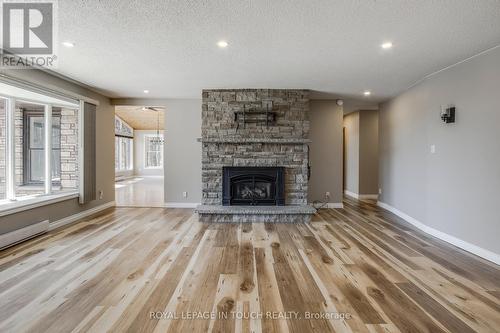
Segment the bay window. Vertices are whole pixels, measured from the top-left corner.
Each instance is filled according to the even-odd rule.
[[[57,98],[0,82],[0,211],[2,205],[18,201],[60,193],[76,193],[78,188],[78,122],[79,102],[75,100]]]

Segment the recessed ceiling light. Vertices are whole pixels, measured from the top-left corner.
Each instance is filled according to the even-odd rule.
[[[144,90],[143,92],[146,94],[150,93],[149,92],[149,90]]]
[[[388,49],[392,48],[393,45],[392,42],[386,42],[382,44],[381,43],[381,47],[384,49]]]
[[[62,43],[65,47],[70,48],[72,48],[76,45],[72,42],[66,41]]]
[[[217,45],[221,48],[226,48],[228,46],[228,42],[224,40],[222,40],[218,42]]]
[[[364,91],[363,95],[364,93],[364,96],[370,96],[371,94],[371,92],[369,91]]]

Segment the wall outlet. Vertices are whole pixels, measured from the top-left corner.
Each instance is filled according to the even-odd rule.
[[[325,192],[325,199],[330,199],[330,195],[331,197],[330,193],[331,192]]]
[[[101,199],[102,201],[103,197],[104,194],[102,190],[99,190],[98,195],[100,201]]]
[[[379,194],[382,194],[382,188],[379,188],[378,191]]]
[[[435,145],[431,145],[430,148],[430,153],[433,154],[436,152],[436,146]]]
[[[187,198],[188,196],[188,192],[184,191],[183,194],[182,192],[183,198]]]

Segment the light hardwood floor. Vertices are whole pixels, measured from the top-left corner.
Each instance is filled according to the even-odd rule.
[[[47,234],[0,253],[0,332],[122,332],[335,332],[494,332],[500,329],[500,272],[499,267],[422,233],[370,202],[345,200],[345,209],[319,211],[310,225],[272,224],[200,224],[191,210],[152,208],[118,208],[58,231]],[[202,315],[212,317],[207,319],[190,319],[185,317]],[[291,318],[271,319],[285,314]]]
[[[121,207],[165,207],[164,198],[164,176],[137,176],[132,178],[126,179],[115,183],[115,198],[116,206]]]

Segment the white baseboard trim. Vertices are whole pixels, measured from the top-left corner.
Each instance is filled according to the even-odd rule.
[[[126,181],[124,180],[132,179],[138,177],[135,175],[126,175],[128,176],[123,175],[121,176],[115,176],[115,182]]]
[[[377,200],[378,198],[378,194],[359,194],[358,197],[358,199],[362,200],[367,199],[373,199]]]
[[[378,199],[378,194],[360,194],[356,193],[346,190],[344,190],[344,194],[351,197],[359,200],[370,199]]]
[[[428,226],[399,210],[385,203],[378,201],[377,205],[393,213],[426,233],[438,238],[471,253],[483,258],[496,264],[500,266],[500,254],[498,254],[465,241]]]
[[[174,202],[168,202],[164,204],[164,207],[169,208],[196,208],[201,203],[192,203]]]
[[[344,190],[344,194],[353,198],[358,199],[359,199],[359,194],[346,190]]]
[[[84,218],[97,213],[108,208],[113,207],[116,205],[114,200],[110,202],[106,203],[84,211],[77,213],[56,221],[49,224],[49,231],[59,228],[78,221]]]
[[[323,203],[325,204],[324,208],[335,209],[344,208],[344,207],[343,203]],[[310,206],[314,206],[313,203],[309,203]],[[318,206],[322,206],[323,205],[318,203]]]

